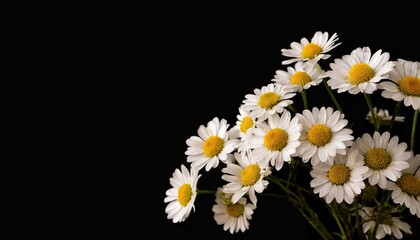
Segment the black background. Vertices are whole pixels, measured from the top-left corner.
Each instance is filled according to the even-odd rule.
[[[199,125],[205,124],[214,117],[225,118],[232,126],[235,122],[237,110],[245,95],[269,83],[276,70],[283,68],[280,50],[303,37],[311,38],[316,31],[337,32],[342,45],[332,51],[332,58],[338,58],[358,47],[369,46],[374,51],[381,49],[391,54],[391,59],[420,60],[420,43],[418,12],[414,4],[407,1],[309,1],[297,1],[269,3],[220,2],[206,1],[188,2],[128,1],[79,2],[67,1],[1,1],[0,6],[0,126],[0,239],[260,239],[318,239],[316,233],[288,202],[260,199],[248,231],[232,235],[216,224],[211,209],[215,199],[210,195],[196,198],[196,209],[185,222],[175,224],[166,218],[164,199],[172,172],[185,162],[186,139],[196,134]],[[368,111],[364,99],[343,94],[339,96],[357,132],[365,131],[361,120]],[[408,107],[401,110],[407,114],[407,124],[396,126],[395,130],[403,140],[408,141],[412,113]],[[218,186],[216,173],[203,174],[198,186],[203,189]],[[315,89],[310,97],[310,105],[332,104]],[[419,236],[418,217],[410,219],[415,238]],[[374,97],[377,105],[384,107],[394,102]]]

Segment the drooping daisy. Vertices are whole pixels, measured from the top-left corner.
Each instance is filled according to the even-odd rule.
[[[296,113],[303,127],[301,135],[299,139],[301,143],[297,149],[297,154],[301,157],[303,162],[308,162],[311,158],[311,164],[315,165],[320,162],[332,161],[332,158],[336,156],[336,154],[345,155],[347,146],[351,146],[352,142],[354,138],[352,134],[354,132],[351,129],[346,127],[348,122],[340,111],[334,111],[332,107],[325,108],[325,107],[318,108],[314,107],[311,112],[307,109],[303,110],[302,114]]]
[[[420,169],[419,171],[420,163],[420,155],[418,154],[415,156],[410,158],[407,162],[409,163],[410,167],[402,171],[402,175],[395,183],[388,180],[388,189],[392,191],[392,195],[391,196],[394,202],[398,204],[405,205],[409,209],[411,214],[416,215],[420,218]]]
[[[325,71],[316,67],[316,65],[306,62],[298,61],[300,62],[295,63],[294,67],[287,67],[287,71],[281,70],[277,70],[275,75],[272,81],[279,84],[289,87],[291,87],[294,91],[301,92],[305,89],[318,85],[322,80],[322,79],[326,77]]]
[[[386,109],[379,109],[378,111],[377,107],[374,107],[373,109],[377,118],[377,124],[380,126],[388,126],[391,124],[393,116],[388,113],[390,112]],[[369,111],[366,116],[366,120],[370,120],[368,121],[372,124],[374,124],[374,122],[371,111]],[[405,117],[403,116],[395,116],[394,121],[395,122],[403,122],[405,121]]]
[[[289,111],[285,110],[281,115],[277,114],[270,115],[266,121],[257,124],[253,132],[254,134],[251,138],[249,147],[254,150],[253,155],[257,160],[261,160],[266,164],[270,163],[276,170],[280,170],[282,167],[284,162],[289,162],[291,158],[296,152],[296,150],[300,143],[299,139],[301,132],[302,126],[299,122],[299,120],[296,116],[292,118]]]
[[[201,175],[192,167],[189,171],[185,165],[181,165],[181,169],[176,169],[170,179],[170,183],[172,187],[166,191],[166,196],[164,200],[165,203],[168,203],[165,209],[168,219],[172,219],[173,223],[182,222],[189,216],[192,210],[195,210],[194,204],[197,194],[197,183]]]
[[[359,153],[357,149],[354,149],[349,151],[347,155],[337,155],[334,159],[333,163],[330,162],[320,163],[314,166],[310,173],[310,174],[314,179],[309,183],[314,189],[314,193],[319,194],[319,197],[324,198],[324,196],[327,203],[331,203],[334,199],[340,204],[343,200],[349,204],[351,204],[356,196],[360,194],[362,190],[365,186],[363,174],[364,174],[369,170],[364,164],[363,156]]]
[[[387,235],[391,235],[398,239],[403,239],[403,232],[406,234],[412,234],[411,227],[408,223],[404,222],[398,217],[390,215],[386,215],[378,219],[378,214],[375,209],[370,207],[364,206],[359,210],[359,214],[363,221],[363,232],[366,233],[372,230],[375,226],[378,221],[377,231],[376,229],[375,238],[378,239],[382,239]]]
[[[402,59],[398,59],[398,61],[394,61],[395,65],[394,69],[390,73],[389,79],[392,81],[384,81],[379,84],[378,88],[383,90],[381,94],[384,98],[392,99],[396,101],[404,101],[404,106],[412,106],[414,110],[420,109],[420,62],[407,61]]]
[[[208,122],[207,126],[201,125],[198,130],[198,136],[193,136],[186,140],[188,147],[185,153],[187,156],[187,162],[190,162],[192,167],[198,170],[202,169],[205,165],[206,172],[213,168],[217,168],[220,159],[223,163],[229,163],[229,154],[235,150],[239,141],[237,138],[230,139],[227,130],[229,125],[225,119],[218,120],[220,119],[216,117],[212,120]]]
[[[290,99],[296,95],[293,91],[289,90],[278,84],[271,83],[259,89],[255,89],[253,94],[248,94],[244,97],[246,98],[243,102],[243,109],[250,112],[251,115],[257,118],[261,121],[263,121],[267,119],[269,115],[276,113],[282,113],[284,110],[284,108],[292,104],[294,102]]]
[[[237,203],[241,197],[242,197],[247,193],[252,203],[256,205],[257,201],[256,192],[261,194],[268,185],[268,181],[263,178],[267,176],[272,173],[268,166],[261,161],[257,161],[252,155],[252,151],[248,151],[248,154],[240,154],[236,152],[234,154],[237,163],[228,163],[226,167],[222,169],[223,174],[222,179],[229,182],[223,186],[223,192],[228,193],[232,193],[232,203]]]
[[[350,55],[345,55],[340,59],[335,59],[334,63],[330,63],[331,70],[327,71],[326,73],[330,79],[326,83],[333,89],[337,89],[338,93],[349,91],[350,94],[356,94],[360,92],[371,94],[376,91],[378,82],[388,77],[390,72],[392,71],[395,64],[391,61],[389,61],[390,57],[389,53],[386,52],[382,53],[382,50],[378,50],[372,55],[371,49],[368,47],[359,48],[352,51]]]
[[[253,130],[255,127],[257,122],[259,122],[258,119],[253,116],[249,114],[249,112],[243,109],[243,105],[242,104],[239,108],[239,113],[237,117],[236,125],[229,130],[229,134],[234,138],[238,138],[241,140],[238,144],[237,151],[242,153],[246,152],[249,148],[249,144],[251,137],[253,134]]]
[[[216,193],[215,205],[213,205],[212,210],[214,213],[214,219],[218,225],[223,225],[223,228],[226,232],[228,229],[231,234],[241,231],[244,232],[248,229],[250,225],[249,220],[251,220],[255,208],[256,210],[256,205],[247,202],[246,198],[242,197],[235,203],[231,202],[232,193],[224,193],[219,186]]]
[[[407,151],[407,144],[404,142],[399,143],[399,137],[396,135],[391,138],[389,131],[381,134],[375,130],[373,137],[370,134],[366,133],[356,139],[353,146],[359,150],[364,157],[365,161],[365,165],[370,169],[366,174],[371,185],[376,185],[377,183],[381,189],[386,189],[387,185],[387,179],[395,181],[402,176],[402,170],[409,168],[409,164],[407,161],[411,156],[411,152]]]
[[[311,61],[314,63],[318,62],[321,59],[328,59],[331,55],[326,53],[330,51],[342,43],[337,43],[338,39],[338,36],[335,32],[330,38],[328,32],[317,31],[311,39],[310,43],[307,38],[301,38],[300,42],[292,42],[290,45],[291,49],[281,49],[282,55],[291,58],[291,59],[283,61],[282,64],[285,65],[295,62],[300,61]]]

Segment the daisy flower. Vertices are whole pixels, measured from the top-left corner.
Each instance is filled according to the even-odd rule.
[[[417,215],[420,219],[420,170],[418,170],[420,166],[420,155],[418,154],[415,156],[410,158],[407,162],[409,163],[410,167],[402,171],[402,175],[395,183],[388,180],[388,189],[392,191],[392,195],[391,196],[394,202],[398,204],[405,205],[410,211],[411,215]]]
[[[241,140],[238,144],[237,151],[242,153],[246,152],[249,148],[249,144],[251,137],[253,134],[253,130],[255,127],[257,122],[259,122],[258,119],[250,115],[249,112],[243,109],[243,106],[240,106],[239,111],[239,115],[238,113],[237,118],[236,125],[229,130],[229,135],[233,138],[238,138]]]
[[[374,107],[373,109],[377,118],[376,120],[377,120],[379,126],[388,126],[391,124],[393,116],[388,113],[390,112],[386,109],[379,109],[378,111],[377,107]],[[366,116],[366,120],[370,120],[368,121],[372,124],[374,124],[374,122],[371,111],[369,111]],[[395,116],[394,121],[395,122],[403,122],[405,121],[405,117],[403,116]]]
[[[243,102],[243,109],[250,112],[251,115],[257,118],[261,121],[263,121],[267,119],[269,115],[276,113],[282,113],[284,110],[284,108],[292,104],[294,102],[290,99],[297,94],[287,89],[285,89],[282,85],[271,83],[259,89],[255,89],[253,94],[248,94],[244,97],[246,98]]]
[[[347,146],[351,146],[354,137],[352,135],[353,131],[349,128],[346,127],[348,122],[340,111],[334,111],[332,107],[325,108],[325,107],[318,108],[314,107],[311,112],[307,109],[303,110],[302,114],[298,113],[296,114],[299,118],[299,120],[302,124],[303,128],[299,139],[301,142],[297,149],[297,154],[301,157],[303,162],[308,162],[311,158],[311,164],[315,165],[320,162],[332,161],[332,158],[336,156],[336,154],[345,155],[347,150]]]
[[[317,68],[316,65],[305,62],[300,61],[295,63],[294,67],[287,67],[287,71],[281,70],[277,70],[273,80],[276,83],[286,86],[291,87],[294,91],[301,92],[305,89],[308,89],[309,87],[318,85],[322,80],[322,79],[326,77],[325,71]]]
[[[229,125],[225,119],[218,120],[220,119],[216,117],[208,122],[207,126],[201,125],[198,130],[198,136],[193,136],[186,140],[188,147],[185,153],[187,156],[187,162],[190,162],[192,167],[198,170],[202,169],[205,165],[206,172],[213,168],[217,168],[220,159],[224,163],[229,163],[229,154],[235,150],[240,140],[235,138],[230,139],[227,130]]]
[[[365,164],[369,169],[367,175],[370,185],[374,185],[378,184],[381,189],[386,189],[387,185],[387,179],[395,181],[402,176],[402,170],[409,168],[409,163],[406,161],[412,156],[411,152],[406,151],[407,145],[405,142],[399,143],[399,139],[396,135],[391,138],[389,131],[381,134],[377,131],[374,131],[373,137],[367,133],[363,134],[362,137],[358,137],[354,143],[353,147],[358,148],[365,160]]]
[[[395,64],[391,61],[389,61],[390,55],[386,52],[382,53],[382,50],[378,50],[372,55],[371,49],[368,47],[359,48],[352,51],[350,55],[345,55],[340,59],[335,59],[334,63],[330,63],[331,70],[327,71],[326,73],[330,79],[326,83],[333,89],[337,89],[338,93],[349,91],[350,94],[356,94],[360,92],[371,94],[377,90],[377,83],[383,79],[388,78],[390,72],[392,71]]]
[[[235,203],[232,203],[231,199],[232,195],[231,193],[224,193],[219,186],[216,193],[215,205],[213,205],[212,210],[214,213],[214,219],[218,225],[223,225],[223,228],[226,232],[228,229],[231,234],[241,231],[245,233],[245,230],[249,229],[249,222],[252,218],[252,214],[253,214],[256,207],[254,204],[248,203],[246,198],[242,197]]]
[[[378,226],[375,235],[375,239],[382,239],[387,235],[391,235],[398,239],[403,239],[403,232],[407,234],[412,234],[410,225],[405,222],[401,221],[400,217],[396,217],[391,215],[387,215],[379,219],[377,218],[378,214],[373,208],[364,206],[359,210],[359,214],[364,222],[362,226],[363,228],[363,232],[366,233],[374,228],[378,221]]]
[[[414,110],[420,109],[420,73],[419,66],[420,68],[420,63],[418,62],[407,61],[402,59],[398,59],[398,61],[394,61],[395,67],[390,73],[389,79],[392,81],[384,81],[379,84],[377,88],[383,89],[381,95],[385,98],[392,99],[396,101],[404,101],[404,106],[412,106]]]
[[[237,203],[241,197],[242,197],[247,193],[252,203],[256,205],[257,201],[256,192],[261,194],[268,185],[268,181],[263,178],[268,175],[272,173],[271,172],[267,165],[260,161],[256,161],[252,154],[251,150],[246,154],[240,154],[236,152],[234,154],[237,163],[228,163],[226,167],[222,169],[223,174],[222,179],[229,182],[223,186],[223,192],[228,193],[233,193],[232,198],[232,203]]]
[[[189,216],[192,210],[195,210],[194,204],[197,194],[197,183],[201,175],[198,175],[198,171],[193,168],[192,167],[189,171],[185,165],[181,165],[181,169],[176,169],[170,179],[170,184],[173,187],[166,191],[166,196],[164,200],[165,203],[168,203],[165,209],[168,219],[172,219],[173,223],[182,222]]]
[[[360,194],[362,190],[365,186],[363,174],[364,174],[369,170],[364,164],[363,156],[356,149],[352,149],[346,156],[342,155],[335,156],[333,163],[329,162],[323,163],[322,162],[314,166],[310,173],[310,174],[314,179],[309,183],[314,189],[314,193],[319,194],[319,197],[324,198],[324,196],[327,203],[331,203],[334,199],[340,204],[343,200],[349,204],[351,204],[356,196]]]
[[[276,170],[280,170],[282,167],[284,162],[289,162],[292,155],[296,153],[296,150],[300,143],[299,139],[301,132],[302,126],[299,122],[299,120],[296,116],[292,118],[289,111],[285,110],[281,116],[278,114],[274,114],[269,116],[268,120],[257,124],[257,125],[253,132],[254,134],[251,138],[249,147],[254,150],[253,155],[257,160],[261,160],[266,164],[270,163]]]
[[[310,42],[309,42],[307,38],[301,38],[300,42],[292,42],[290,45],[291,49],[281,49],[282,55],[287,57],[291,57],[291,59],[283,61],[282,64],[285,65],[295,62],[300,61],[310,61],[314,63],[318,62],[321,59],[327,59],[332,55],[326,54],[330,51],[342,43],[337,43],[338,39],[338,36],[335,32],[330,38],[328,32],[316,31]]]

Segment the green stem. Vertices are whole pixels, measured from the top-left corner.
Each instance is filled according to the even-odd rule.
[[[299,186],[296,185],[295,187],[300,191],[307,193],[305,194],[313,195],[313,192],[303,187]],[[283,182],[286,186],[288,185],[288,181],[284,179],[280,178],[276,179],[283,184]]]
[[[358,198],[356,198],[354,203],[353,203],[355,207],[354,213],[355,211],[356,225],[356,229],[359,237],[361,238],[363,235],[362,224],[361,226],[359,211],[359,205]]]
[[[418,118],[419,110],[415,110],[413,120],[411,136],[410,146],[410,150],[413,150],[414,148],[415,137],[416,131],[416,127]]]
[[[323,82],[326,89],[330,97],[334,103],[336,107],[339,111],[343,113],[343,111],[340,106],[334,95],[332,91],[328,85],[325,79],[324,78]]]
[[[216,191],[212,190],[197,190],[197,194],[200,195],[206,195],[204,194],[215,195],[216,193]]]
[[[382,194],[381,201],[379,205],[379,209],[378,213],[376,217],[374,228],[371,230],[369,235],[368,240],[371,240],[376,239],[376,232],[379,225],[380,220],[382,217],[383,212],[384,210],[385,196],[386,195]]]
[[[286,107],[294,113],[297,113],[297,111],[291,104]]]
[[[375,131],[378,131],[379,129],[379,127],[377,123],[377,116],[374,110],[371,99],[369,94],[365,93],[363,93],[364,96],[368,105],[373,119]]]
[[[308,109],[308,105],[307,98],[306,90],[303,90],[301,93],[301,94],[303,101],[304,109]]]
[[[395,106],[391,121],[388,131],[391,132],[396,116],[399,111],[400,107],[401,107],[402,101],[398,101],[400,102],[397,102],[396,106]]]
[[[346,233],[341,222],[341,221],[340,217],[339,219],[340,213],[337,208],[335,203],[333,202],[329,204],[325,202],[324,203],[328,210],[329,208],[330,215],[333,216],[334,219],[339,228],[341,233],[340,237],[342,238],[340,239],[347,239],[346,234]]]
[[[332,235],[324,225],[317,215],[313,210],[308,204],[305,199],[305,197],[300,194],[298,195],[291,190],[282,183],[282,179],[269,174],[266,178],[274,183],[287,193],[288,199],[302,215],[308,222],[318,233],[324,240],[329,240],[333,239]]]

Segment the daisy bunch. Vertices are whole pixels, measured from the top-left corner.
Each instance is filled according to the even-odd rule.
[[[215,224],[230,234],[245,234],[252,225],[252,216],[267,197],[284,197],[296,208],[319,235],[321,239],[400,239],[413,233],[410,222],[405,222],[407,218],[417,221],[420,216],[420,154],[416,142],[416,130],[420,101],[420,62],[401,59],[392,60],[390,53],[380,49],[374,50],[367,46],[356,46],[347,54],[332,59],[332,51],[341,44],[337,33],[316,31],[311,38],[304,37],[290,44],[291,49],[281,49],[281,55],[286,58],[265,85],[259,86],[244,96],[238,108],[232,111],[237,121],[232,123],[217,117],[198,127],[197,133],[186,140],[186,161],[175,171],[170,179],[171,188],[167,190],[165,199],[167,217],[175,223],[184,222],[193,210],[199,196],[212,196],[216,200],[212,208]],[[201,189],[202,173],[215,172],[217,178],[217,189]],[[320,212],[326,213],[326,217],[320,217]],[[327,101],[317,101],[327,97]]]

